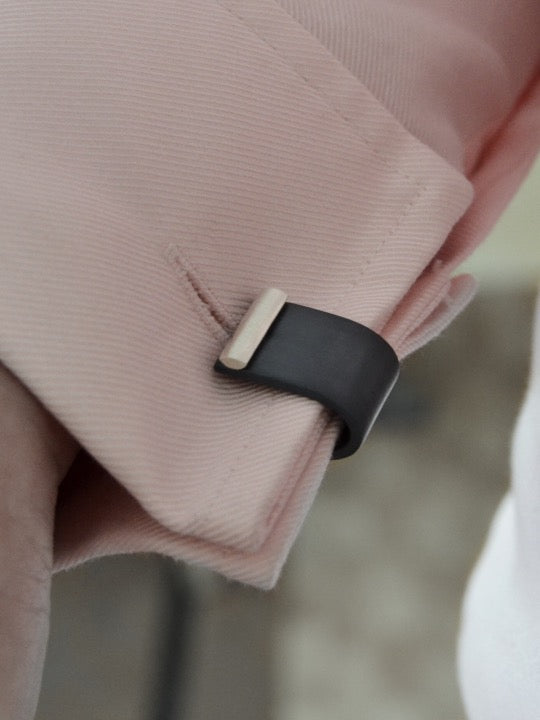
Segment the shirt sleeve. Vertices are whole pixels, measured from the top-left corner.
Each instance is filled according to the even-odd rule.
[[[504,720],[510,717],[533,720],[537,717],[540,700],[540,657],[538,651],[540,639],[540,565],[538,561],[540,538],[540,308],[540,299],[537,304],[531,369],[527,392],[514,432],[511,457],[511,483],[496,512],[485,544],[468,583],[463,604],[458,647],[458,662],[460,689],[470,720]]]
[[[281,287],[291,300],[351,318],[384,335],[402,359],[445,327],[473,295],[474,281],[468,276],[451,277],[457,265],[484,237],[526,173],[537,151],[540,96],[537,69],[539,13],[537,2],[476,3],[475,15],[461,17],[436,3],[404,3],[402,8],[372,2],[306,3],[269,0],[172,0],[72,3],[51,0],[26,7],[9,0],[1,8],[0,79],[0,358],[81,443],[82,449],[59,489],[55,532],[55,571],[107,554],[153,551],[210,567],[232,578],[264,588],[273,586],[324,475],[338,433],[338,421],[315,401],[217,376],[211,367],[228,337],[262,287]]]

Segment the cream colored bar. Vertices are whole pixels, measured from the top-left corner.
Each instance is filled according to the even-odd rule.
[[[232,369],[242,369],[246,367],[258,346],[285,303],[287,296],[285,292],[276,288],[265,288],[252,304],[242,319],[234,333],[224,348],[219,358],[222,364]]]

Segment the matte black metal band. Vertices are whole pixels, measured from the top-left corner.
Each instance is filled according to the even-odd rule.
[[[343,421],[344,425],[333,452],[333,459],[342,458],[355,453],[365,438],[399,375],[399,361],[391,346],[380,336],[368,328],[347,318],[306,306],[286,302],[269,329],[246,367],[240,370],[228,368],[217,359],[213,369],[227,375],[315,399],[336,413]]]

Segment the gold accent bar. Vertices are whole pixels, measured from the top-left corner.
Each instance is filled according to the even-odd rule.
[[[253,302],[242,319],[234,333],[219,356],[221,363],[227,367],[240,370],[246,367],[258,346],[285,303],[287,296],[285,292],[276,288],[266,288]]]

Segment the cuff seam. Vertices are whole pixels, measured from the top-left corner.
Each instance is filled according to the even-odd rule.
[[[281,61],[301,79],[314,92],[321,98],[333,113],[350,128],[370,152],[375,157],[387,168],[397,175],[414,184],[421,189],[427,189],[427,184],[417,177],[404,171],[397,166],[392,166],[385,154],[378,151],[372,142],[367,139],[356,122],[344,114],[321,88],[316,86],[310,77],[303,74],[290,58],[286,57],[282,51],[276,47],[260,29],[254,26],[254,22],[231,7],[237,0],[213,0],[220,6],[240,22],[247,29],[256,36],[276,54]],[[336,70],[338,66],[342,81],[344,75],[348,77],[349,93],[361,91],[370,97],[394,124],[407,138],[421,146],[424,152],[428,152],[446,166],[447,172],[452,172],[459,176],[462,180],[466,180],[465,176],[457,170],[441,156],[414,136],[369,90],[361,80],[354,75],[328,50],[307,30],[273,0],[269,0],[276,11],[286,16],[291,22],[296,24],[299,30],[309,36],[311,42],[317,44],[320,53],[326,55],[325,61]],[[356,84],[356,89],[352,88],[352,84]],[[356,103],[361,99],[357,97]]]

